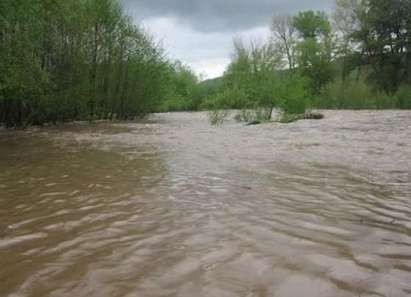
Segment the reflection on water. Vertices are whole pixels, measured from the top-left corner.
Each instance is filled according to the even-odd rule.
[[[304,121],[288,125],[276,124],[248,127],[232,122],[218,128],[209,127],[204,113],[154,115],[149,122],[138,124],[102,124],[13,132],[0,131],[0,296],[281,296],[411,296],[411,113],[391,111],[377,112],[346,112],[327,112],[324,121]]]

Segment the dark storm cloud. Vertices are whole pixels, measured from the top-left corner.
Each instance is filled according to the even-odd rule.
[[[161,43],[171,59],[179,59],[191,67],[199,74],[204,74],[209,78],[220,76],[223,74],[225,67],[229,64],[232,51],[232,37],[240,37],[246,39],[267,40],[270,34],[268,25],[273,14],[293,14],[301,10],[330,10],[335,0],[121,0],[128,14],[129,14]]]
[[[174,17],[180,21],[189,25],[195,30],[204,32],[227,31],[236,31],[259,26],[267,24],[271,16],[276,13],[294,13],[300,10],[310,9],[319,10],[327,10],[331,8],[334,0],[123,0],[127,9],[138,19],[143,19],[155,17]]]

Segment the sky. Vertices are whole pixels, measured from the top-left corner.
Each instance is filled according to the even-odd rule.
[[[311,9],[316,10],[330,10],[335,0],[122,0],[126,11],[136,22],[144,27],[165,49],[169,57],[180,60],[204,78],[214,78],[222,75],[231,58],[233,39],[240,36],[245,40],[263,41],[268,39],[270,34],[269,27],[270,20],[274,14],[293,14],[301,10]]]

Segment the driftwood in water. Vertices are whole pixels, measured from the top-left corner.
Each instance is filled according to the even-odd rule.
[[[324,119],[324,115],[319,113],[305,113],[302,117],[302,119],[310,119],[317,120]]]
[[[261,124],[261,121],[256,120],[251,122],[250,122],[245,125],[247,126],[257,125]]]
[[[319,113],[315,113],[309,112],[308,113],[302,114],[292,115],[294,114],[283,114],[280,119],[280,122],[285,123],[289,123],[301,120],[319,120],[324,118],[324,115]]]

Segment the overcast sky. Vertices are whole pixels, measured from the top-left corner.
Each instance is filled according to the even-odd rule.
[[[123,0],[126,10],[136,21],[144,26],[163,46],[171,58],[178,59],[190,66],[199,74],[203,74],[208,78],[220,76],[229,62],[232,49],[232,39],[238,35],[248,39],[266,40],[269,35],[269,27],[270,18],[275,14],[288,13],[292,14],[298,11],[307,9],[320,10],[328,10],[332,7],[334,0]]]

